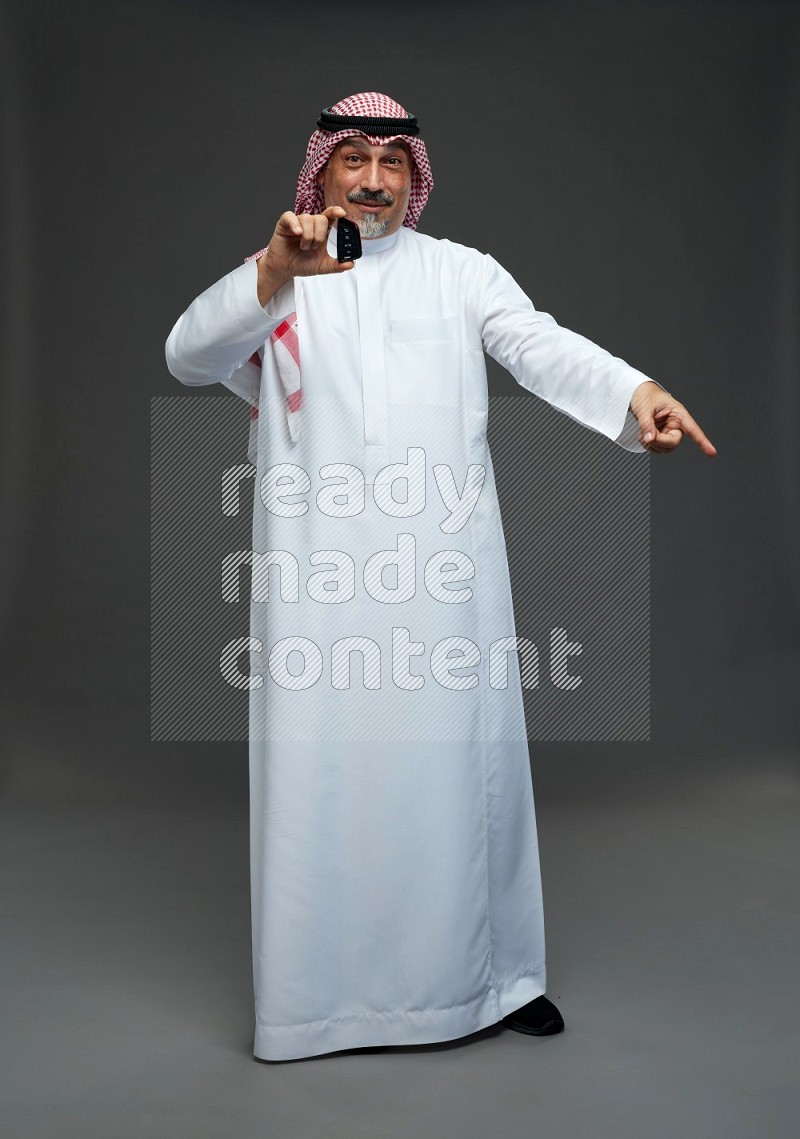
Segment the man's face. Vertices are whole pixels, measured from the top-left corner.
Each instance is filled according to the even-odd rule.
[[[369,239],[388,235],[399,229],[405,217],[409,202],[413,161],[410,151],[404,144],[395,142],[380,146],[372,145],[363,137],[355,136],[339,142],[317,179],[324,189],[325,207],[336,205],[345,208],[347,217],[359,226],[362,238]]]

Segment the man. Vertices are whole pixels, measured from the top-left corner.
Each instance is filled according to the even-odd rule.
[[[501,1020],[519,1032],[545,1036],[563,1029],[563,1018],[545,995],[544,930],[536,824],[505,546],[486,431],[488,405],[484,350],[505,366],[522,386],[631,451],[669,453],[686,433],[710,456],[716,451],[685,408],[656,382],[539,311],[490,255],[415,231],[433,180],[416,119],[385,95],[372,92],[349,97],[322,113],[298,181],[295,208],[280,215],[269,244],[198,297],[176,323],[165,346],[170,373],[187,385],[221,382],[254,406],[252,460],[257,467],[253,531],[251,621],[249,674],[228,659],[224,668],[250,690],[251,867],[256,1058],[279,1061],[349,1048],[434,1042],[463,1036]],[[360,228],[364,255],[354,262],[337,260],[338,221],[346,216]]]

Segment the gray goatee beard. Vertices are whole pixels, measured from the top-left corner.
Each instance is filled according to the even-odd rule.
[[[366,214],[358,223],[361,236],[366,239],[382,237],[391,224],[391,218],[381,220],[376,215]]]
[[[373,214],[365,213],[356,223],[359,227],[360,235],[365,239],[382,237],[391,224],[391,218],[380,220]],[[348,201],[356,202],[360,201],[366,204],[391,204],[391,200],[387,202],[377,195],[373,198],[367,197],[348,197]]]

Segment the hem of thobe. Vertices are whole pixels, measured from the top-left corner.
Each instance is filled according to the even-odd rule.
[[[358,1048],[431,1044],[466,1036],[492,1025],[545,992],[545,971],[543,967],[492,988],[471,1002],[448,1008],[386,1013],[279,1026],[265,1024],[257,1018],[253,1054],[255,1058],[266,1060],[291,1060]]]

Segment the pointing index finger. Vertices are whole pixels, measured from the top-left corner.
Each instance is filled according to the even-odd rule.
[[[694,419],[686,410],[681,413],[681,430],[694,441],[695,441],[704,453],[712,457],[717,454],[716,448],[711,442]]]

